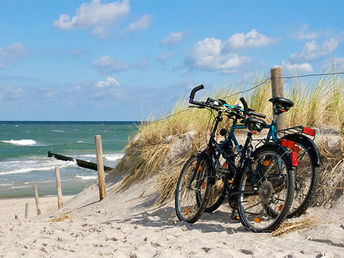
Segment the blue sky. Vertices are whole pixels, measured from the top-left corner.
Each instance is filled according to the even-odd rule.
[[[285,75],[341,70],[344,64],[344,29],[342,17],[344,6],[342,1],[176,1],[39,1],[0,1],[0,120],[144,120],[151,114],[158,116],[169,111],[178,99],[186,99],[191,88],[202,83],[209,89],[221,86],[244,89],[250,87],[256,75],[268,75],[270,67],[281,65]]]

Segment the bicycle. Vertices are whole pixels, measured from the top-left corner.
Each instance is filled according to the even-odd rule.
[[[184,166],[179,177],[175,193],[175,206],[177,217],[181,220],[191,223],[196,222],[203,213],[209,198],[210,188],[216,184],[216,179],[221,178],[231,206],[238,210],[241,223],[245,228],[254,232],[265,232],[275,230],[286,217],[293,200],[294,190],[294,174],[290,162],[289,153],[284,147],[275,144],[265,145],[256,150],[253,157],[252,134],[256,131],[261,131],[266,124],[263,120],[253,117],[246,118],[237,111],[224,107],[224,101],[208,99],[204,102],[195,101],[194,96],[197,91],[203,89],[203,84],[191,90],[189,103],[199,108],[206,108],[217,112],[213,129],[206,149],[189,159]],[[240,119],[249,130],[245,143],[241,151],[240,161],[236,164],[231,153],[228,148],[224,148],[225,144],[216,143],[215,135],[224,114],[237,120]],[[220,172],[215,170],[214,160],[217,164],[221,155],[226,161],[227,169]]]
[[[302,215],[311,204],[314,198],[319,178],[319,168],[321,163],[319,151],[313,141],[304,135],[304,134],[316,137],[315,136],[315,130],[307,127],[299,126],[288,128],[281,130],[276,130],[277,119],[277,115],[288,111],[293,105],[293,101],[281,97],[277,97],[269,100],[273,105],[273,119],[270,125],[264,125],[264,129],[269,129],[266,139],[258,140],[264,144],[270,144],[271,142],[275,144],[280,144],[291,149],[298,155],[297,160],[297,166],[295,166],[295,194],[293,203],[288,215],[287,218],[296,217]],[[205,210],[207,212],[213,212],[223,203],[225,196],[225,189],[222,189],[223,194],[218,194],[222,191],[218,189],[213,196],[213,202],[209,203]],[[239,129],[244,129],[244,126],[233,123],[229,136],[229,138],[233,139],[237,150],[239,145],[234,135],[234,130]],[[265,119],[265,115],[254,113],[252,109],[249,109],[245,100],[242,97],[241,100],[245,108],[254,115]],[[227,107],[243,111],[239,106],[232,106],[227,104],[223,104]],[[279,137],[279,133],[284,133],[283,137]]]

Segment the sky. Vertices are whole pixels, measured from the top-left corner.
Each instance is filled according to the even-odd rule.
[[[171,110],[177,101],[187,100],[191,89],[202,83],[208,91],[220,87],[232,88],[236,90],[249,88],[255,80],[269,75],[270,68],[281,65],[284,75],[318,73],[329,71],[342,71],[344,63],[344,26],[343,19],[344,1],[218,1],[164,0],[74,1],[0,0],[0,120],[95,121],[133,121],[159,117]]]

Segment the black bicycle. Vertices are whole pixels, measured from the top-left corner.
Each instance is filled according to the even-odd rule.
[[[301,216],[311,204],[315,195],[316,189],[318,183],[319,177],[320,156],[317,148],[313,141],[305,135],[311,136],[315,137],[315,130],[304,126],[297,126],[281,130],[276,129],[277,119],[277,115],[288,111],[293,105],[293,101],[280,97],[269,99],[273,104],[273,119],[271,124],[265,125],[263,129],[269,129],[267,136],[262,139],[255,139],[255,141],[259,141],[258,145],[275,143],[281,145],[290,149],[292,156],[292,165],[295,169],[295,193],[292,205],[288,214],[287,218]],[[226,196],[226,190],[223,185],[219,183],[215,190],[211,191],[210,198],[204,212],[213,212],[223,203]],[[234,119],[228,135],[228,139],[223,140],[221,144],[229,144],[234,143],[234,148],[240,155],[239,146],[234,133],[238,129],[244,129],[245,126],[241,125]],[[248,111],[248,115],[257,116],[265,119],[265,115],[255,113],[254,110],[248,108],[246,101],[242,97],[241,101]],[[224,104],[225,106],[239,111],[244,112],[238,105],[234,106]],[[281,138],[279,134],[285,134]],[[221,166],[219,165],[218,169],[221,170]]]
[[[280,225],[287,215],[293,199],[294,191],[294,175],[291,165],[288,150],[279,145],[272,144],[268,146],[264,145],[253,152],[252,139],[252,134],[261,130],[266,123],[262,120],[255,117],[245,117],[247,109],[243,117],[240,111],[224,107],[224,100],[214,100],[209,98],[204,102],[194,101],[195,92],[204,88],[201,84],[192,90],[189,103],[199,108],[206,108],[217,112],[211,135],[206,149],[189,159],[184,166],[178,180],[175,196],[175,206],[177,217],[181,220],[191,223],[196,222],[202,215],[210,198],[210,194],[220,181],[224,185],[231,207],[238,210],[240,220],[245,228],[254,232],[265,232],[274,230]],[[240,152],[240,156],[237,163],[230,146],[217,142],[215,138],[219,124],[223,119],[223,115],[239,120],[249,129],[245,143]],[[225,160],[226,166],[221,166],[221,171],[218,165],[220,156]],[[222,134],[227,133],[222,130]]]

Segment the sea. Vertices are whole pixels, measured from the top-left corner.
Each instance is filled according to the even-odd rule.
[[[138,122],[133,121],[125,122],[83,122],[75,121],[71,122],[11,121],[0,121],[0,198],[23,197],[33,195],[33,185],[36,184],[38,189],[39,195],[46,196],[56,195],[55,167],[59,167],[61,176],[62,186],[62,191],[64,195],[73,195],[80,192],[86,187],[97,182],[97,171],[79,167],[74,161],[62,161],[48,156],[48,151],[83,160],[96,163],[96,152],[94,136],[101,135],[102,139],[103,155],[104,165],[114,167],[124,155],[123,151],[129,140],[136,134],[137,130]]]

